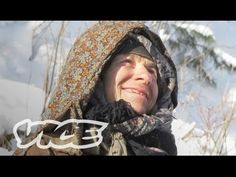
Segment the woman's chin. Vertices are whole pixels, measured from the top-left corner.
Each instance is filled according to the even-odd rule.
[[[138,113],[141,114],[145,114],[147,111],[146,107],[143,105],[142,105],[135,103],[131,103],[132,108]]]

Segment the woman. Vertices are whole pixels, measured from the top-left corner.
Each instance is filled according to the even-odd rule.
[[[55,120],[60,122],[71,119],[94,120],[109,123],[102,133],[103,139],[101,143],[95,147],[83,149],[68,148],[62,149],[51,148],[45,149],[41,149],[34,145],[26,149],[19,149],[14,153],[17,155],[168,155],[176,155],[177,153],[174,137],[171,132],[172,112],[177,105],[177,76],[175,67],[162,42],[158,36],[141,23],[133,22],[101,22],[88,29],[75,43],[68,56],[67,62],[60,76],[58,84],[47,108],[42,115],[42,120]],[[69,140],[77,145],[96,142],[98,137],[86,141],[83,137],[93,136],[93,131],[88,132],[85,130],[97,130],[99,127],[95,125],[84,124],[79,126],[72,123],[56,131],[54,126],[49,124],[39,127],[38,132],[31,137],[27,139],[26,143],[36,137],[39,132],[43,131],[43,136],[40,143],[48,145],[49,141],[59,144],[65,143],[58,137],[66,130],[68,134],[74,134],[75,136]]]

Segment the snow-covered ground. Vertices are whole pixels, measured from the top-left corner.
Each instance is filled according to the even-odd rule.
[[[20,82],[12,81],[4,79],[0,79],[0,86],[1,84],[0,93],[0,145],[3,140],[3,135],[10,134],[14,133],[13,132],[13,128],[15,124],[27,118],[33,120],[31,121],[41,120],[40,115],[43,107],[44,97],[44,92],[40,89],[34,86],[31,86]],[[11,140],[11,145],[12,151],[9,152],[5,149],[0,148],[0,155],[8,155],[12,154],[16,147],[15,142]]]
[[[4,133],[4,132],[8,133],[12,133],[12,129],[15,124],[20,121],[24,119],[31,119],[35,121],[40,119],[40,115],[43,107],[44,99],[44,92],[40,89],[39,88],[22,83],[19,82],[2,79],[0,79],[0,86],[1,84],[0,93],[0,135]]]
[[[14,125],[18,122],[24,119],[29,118],[33,120],[39,120],[44,101],[44,93],[42,89],[45,76],[46,66],[48,61],[47,58],[54,53],[55,38],[61,26],[61,22],[50,22],[42,23],[41,21],[33,22],[17,22],[11,21],[9,22],[0,22],[0,137],[5,133],[10,134]],[[211,71],[220,86],[216,89],[203,86],[195,79],[194,72],[187,68],[183,68],[182,72],[179,75],[180,92],[179,97],[179,104],[174,115],[178,118],[174,120],[172,125],[173,131],[176,137],[176,141],[178,148],[179,155],[199,155],[208,154],[204,148],[206,144],[210,144],[203,131],[202,121],[199,117],[201,111],[209,109],[213,106],[217,108],[223,95],[230,94],[226,103],[235,103],[236,99],[236,74],[232,74],[224,71],[216,70]],[[76,36],[84,32],[84,30],[96,22],[71,22],[65,24],[66,26],[62,41],[64,52],[61,52],[59,58],[65,58]],[[227,154],[236,155],[236,136],[236,122],[227,136],[226,143]],[[203,26],[189,25],[185,25],[181,22],[182,27],[202,33],[206,35],[214,35],[214,31]],[[227,54],[221,47],[217,51],[224,61],[229,64],[236,66],[236,60],[234,56]],[[16,147],[12,140],[12,149],[9,153],[5,148],[0,148],[0,155],[11,155]],[[164,31],[160,31],[161,37],[168,39],[169,36],[164,33]],[[189,80],[183,89],[180,85]],[[43,31],[50,28],[48,33]],[[60,64],[61,60],[57,63]]]
[[[0,155],[12,156],[11,155],[15,152],[11,151],[6,150],[8,149],[3,148],[0,147]]]
[[[180,120],[174,120],[172,124],[172,129],[173,133],[175,136],[176,140],[176,144],[178,148],[178,155],[217,155],[217,150],[218,150],[213,141],[210,137],[206,136],[206,135],[202,129],[196,128],[196,123],[194,122],[190,123],[190,124],[184,121]],[[236,155],[236,137],[235,137],[231,135],[227,136],[223,151],[224,152],[226,152],[225,155]]]

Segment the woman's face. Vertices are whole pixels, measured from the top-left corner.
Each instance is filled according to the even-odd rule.
[[[148,113],[152,109],[155,104],[157,100],[158,95],[157,76],[157,69],[155,63],[145,58],[138,55],[132,54],[123,54],[115,57],[113,61],[107,71],[104,78],[105,92],[106,99],[110,102],[117,101],[121,99],[125,100],[125,101],[130,103],[133,109],[137,112],[141,114]]]

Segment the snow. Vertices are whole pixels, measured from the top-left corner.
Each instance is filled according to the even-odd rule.
[[[40,81],[39,77],[34,77],[39,73],[37,73],[40,69],[42,72],[42,66],[43,65],[38,62],[29,62],[28,60],[32,53],[32,37],[33,31],[29,27],[27,22],[16,22],[14,23],[12,22],[0,28],[0,78],[4,78],[10,80],[14,80],[19,82],[23,82],[27,83],[29,79],[29,77],[30,69],[33,68],[35,72],[34,76],[33,74],[34,83],[36,83],[40,82]],[[31,66],[36,65],[37,67],[33,67]]]
[[[227,137],[226,144],[228,153],[226,154],[229,155],[234,155],[235,157],[236,153],[236,140],[235,136],[234,138],[230,136],[231,137]]]
[[[39,120],[41,119],[40,115],[43,107],[44,98],[44,94],[43,90],[33,86],[18,82],[4,79],[0,79],[0,86],[1,84],[0,91],[0,145],[3,138],[4,134],[12,134],[14,125],[20,121],[25,120],[23,119],[29,118],[33,121]],[[7,151],[6,149],[0,148],[0,155],[11,155],[16,148],[16,142],[12,138],[11,145],[12,151]],[[22,131],[24,127],[20,127]]]
[[[228,98],[225,99],[228,99],[229,102],[236,103],[236,88],[233,88],[229,90]]]
[[[204,133],[204,131],[200,129],[195,127],[195,122],[194,122],[190,124],[185,122],[181,120],[173,120],[172,125],[172,131],[175,136],[176,140],[176,144],[178,148],[178,155],[217,155],[217,150],[214,145],[212,139],[207,138],[207,137]],[[227,155],[236,155],[236,139],[231,136],[227,136],[226,141],[225,150]]]
[[[195,24],[191,23],[184,23],[178,22],[174,24],[176,25],[176,26],[187,29],[189,31],[195,31],[202,34],[206,36],[206,37],[211,36],[214,38],[215,38],[214,35],[213,31],[208,27],[204,25]]]
[[[218,60],[222,61],[222,60],[226,62],[227,65],[232,67],[236,67],[236,58],[223,51],[222,49],[218,48],[217,48],[213,51],[216,51],[214,52],[220,56],[222,57]]]
[[[14,81],[7,80],[3,79],[0,79],[0,86],[1,84],[0,93],[0,135],[4,133],[4,132],[8,133],[12,133],[13,126],[18,122],[24,119],[29,118],[32,120],[40,120],[40,115],[43,107],[44,97],[44,92],[40,89],[33,86],[30,86],[26,84]]]
[[[15,152],[13,151],[9,151],[4,148],[1,148],[0,146],[0,156],[4,156],[2,155],[9,156],[11,155]]]
[[[158,34],[162,40],[163,41],[167,41],[169,39],[170,35],[165,33],[165,30],[164,29],[160,29]]]

